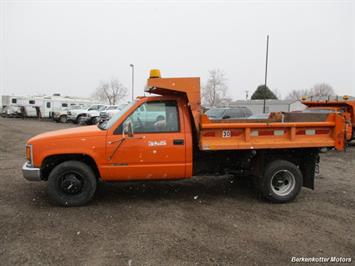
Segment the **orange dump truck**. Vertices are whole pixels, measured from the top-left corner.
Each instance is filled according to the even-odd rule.
[[[355,139],[355,100],[349,100],[349,96],[344,96],[343,99],[325,100],[316,100],[318,101],[305,100],[301,102],[307,106],[306,112],[321,112],[325,113],[330,112],[336,112],[344,116],[346,124],[346,137],[347,141],[351,141],[351,140]]]
[[[222,175],[228,173],[250,176],[255,179],[258,188],[266,199],[279,203],[291,201],[298,195],[302,186],[314,189],[314,175],[318,160],[319,149],[325,147],[334,147],[338,150],[343,150],[345,121],[343,116],[333,113],[328,114],[274,113],[266,120],[243,120],[211,121],[201,113],[200,98],[200,78],[161,78],[159,71],[152,71],[148,80],[146,92],[156,95],[147,97],[139,97],[110,119],[97,125],[60,130],[41,134],[28,140],[26,147],[27,162],[23,166],[23,174],[26,179],[33,181],[48,181],[48,194],[55,203],[65,206],[78,206],[87,203],[94,195],[98,181],[167,180],[187,179],[197,175]]]

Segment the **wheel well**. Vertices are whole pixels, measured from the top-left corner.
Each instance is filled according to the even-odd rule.
[[[43,180],[48,180],[48,177],[53,168],[59,164],[65,161],[79,161],[83,162],[92,168],[96,177],[97,178],[101,177],[96,163],[94,159],[88,155],[84,154],[61,154],[59,155],[54,155],[46,157],[43,161],[41,168],[41,176]]]
[[[261,152],[259,152],[255,158],[254,169],[254,175],[258,176],[262,176],[264,172],[266,166],[273,161],[280,159],[288,161],[294,164],[299,167],[302,173],[303,177],[303,186],[314,189],[314,177],[317,170],[317,165],[319,161],[318,149],[314,148],[307,149],[296,149],[274,150],[264,150]]]

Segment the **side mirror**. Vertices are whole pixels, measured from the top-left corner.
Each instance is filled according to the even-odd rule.
[[[130,121],[126,121],[128,122],[124,125],[122,135],[123,139],[125,136],[126,133],[128,137],[133,137],[133,129],[132,122]]]

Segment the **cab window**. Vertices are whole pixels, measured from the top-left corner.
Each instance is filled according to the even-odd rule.
[[[175,101],[157,101],[153,102],[147,102],[142,105],[133,112],[123,123],[123,128],[127,122],[131,122],[132,124],[134,133],[143,133],[166,132],[175,132],[179,131],[179,124],[177,104]],[[122,133],[122,127],[120,125],[121,131]]]

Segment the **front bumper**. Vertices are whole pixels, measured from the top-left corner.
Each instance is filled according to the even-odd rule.
[[[41,181],[41,179],[40,168],[35,168],[30,165],[29,162],[27,162],[23,165],[22,169],[23,177],[28,180],[31,181]]]

